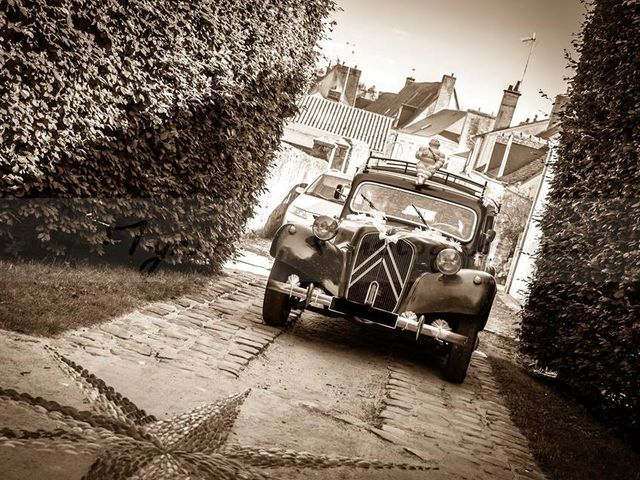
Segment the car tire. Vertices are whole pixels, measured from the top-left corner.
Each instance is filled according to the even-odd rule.
[[[262,314],[264,323],[268,325],[280,327],[285,325],[291,311],[292,305],[292,301],[289,295],[272,290],[266,287],[263,303]],[[269,276],[269,280],[276,280],[282,282],[286,282],[291,272],[289,268],[282,262],[275,260]]]
[[[463,345],[459,345],[453,344],[448,354],[444,368],[443,375],[445,379],[453,383],[461,383],[465,380],[469,364],[471,360],[472,354],[477,345],[478,329],[477,325],[470,319],[465,321],[461,321],[456,332],[467,337],[467,342]]]

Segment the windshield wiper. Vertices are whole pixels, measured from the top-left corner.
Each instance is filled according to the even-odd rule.
[[[361,192],[360,194],[362,197],[368,204],[371,208],[379,212],[381,212],[380,211],[366,195],[365,197],[365,194]]]
[[[455,236],[454,236],[449,233],[433,227],[429,224],[427,222],[417,207],[413,204],[410,205],[414,208],[414,209],[422,222],[430,231],[437,232],[451,239],[456,240]]]
[[[430,230],[434,231],[435,229],[429,225],[422,214],[419,210],[415,205],[416,204],[411,204],[411,205],[414,209],[418,215],[423,224]]]

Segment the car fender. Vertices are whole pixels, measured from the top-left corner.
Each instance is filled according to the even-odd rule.
[[[417,278],[399,308],[399,312],[409,311],[421,314],[432,313],[451,313],[478,317],[481,322],[480,328],[484,328],[497,290],[495,279],[488,273],[481,271],[469,269],[462,269],[455,275],[444,275],[440,273],[426,273]]]
[[[345,252],[336,246],[330,241],[321,241],[314,236],[312,228],[305,225],[297,225],[287,224],[280,228],[273,239],[270,250],[271,256],[289,266],[299,276],[302,283],[313,283],[322,287],[334,296],[339,294],[340,277],[345,265]]]

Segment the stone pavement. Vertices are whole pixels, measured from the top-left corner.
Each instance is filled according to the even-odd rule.
[[[487,359],[474,354],[467,378],[461,386],[442,381],[437,374],[418,365],[404,361],[391,363],[388,368],[390,373],[385,396],[385,408],[380,415],[383,420],[382,430],[388,435],[389,441],[407,446],[425,456],[438,461],[441,466],[457,478],[527,479],[538,480],[544,479],[530,452],[527,440],[512,423],[491,372],[491,367]],[[469,471],[475,472],[469,477]]]
[[[512,423],[492,375],[489,361],[476,351],[465,384],[456,386],[441,379],[439,369],[423,362],[418,344],[390,339],[387,331],[381,332],[342,320],[329,320],[308,312],[292,318],[295,327],[281,330],[262,324],[261,307],[266,278],[255,274],[229,270],[200,293],[165,303],[155,303],[96,327],[71,332],[50,341],[23,339],[3,334],[1,344],[24,354],[27,345],[34,350],[34,375],[38,361],[43,364],[42,347],[45,342],[95,372],[146,409],[168,413],[194,407],[215,393],[215,397],[249,387],[254,389],[245,408],[248,421],[240,433],[257,444],[287,447],[310,435],[319,437],[313,448],[337,448],[346,424],[353,429],[350,455],[370,456],[370,447],[377,457],[397,461],[403,454],[414,460],[435,461],[440,470],[418,477],[408,472],[368,473],[364,476],[344,471],[333,478],[382,478],[545,479],[533,459],[526,439]],[[379,387],[371,386],[370,391],[380,391],[380,405],[375,418],[361,413],[354,385],[347,379],[367,375],[381,379]],[[320,397],[327,394],[327,386],[341,376],[346,382],[332,394],[331,402],[349,414],[339,415],[327,408]],[[326,473],[305,470],[275,474],[281,478],[325,478]],[[21,390],[22,376],[16,371],[7,376],[13,383],[4,386]],[[286,420],[291,433],[285,439],[281,426]],[[317,407],[299,400],[305,397],[317,402]],[[29,469],[39,460],[22,461]],[[393,449],[381,447],[375,442],[391,445]],[[8,478],[25,478],[18,473]],[[279,375],[278,386],[271,385]],[[12,355],[6,350],[0,357]],[[322,378],[332,380],[319,384]]]
[[[117,357],[147,364],[156,364],[159,368],[176,369],[210,378],[212,368],[236,378],[250,361],[263,350],[280,334],[281,330],[263,324],[261,317],[262,296],[264,291],[265,278],[240,272],[235,272],[215,280],[204,292],[185,296],[172,303],[154,303],[130,314],[95,328],[77,330],[64,337],[58,346],[81,350],[92,355],[112,358]]]

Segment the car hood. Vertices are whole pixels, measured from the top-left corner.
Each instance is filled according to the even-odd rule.
[[[390,242],[396,242],[402,238],[416,244],[427,244],[432,247],[441,248],[453,248],[462,253],[462,247],[458,242],[435,230],[428,230],[387,224],[384,220],[363,215],[349,215],[341,220],[338,234],[335,241],[336,244],[349,243],[356,243],[358,238],[365,232],[377,231],[381,238],[385,238]]]

